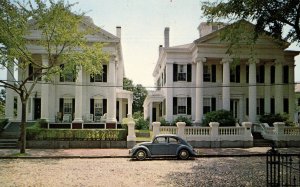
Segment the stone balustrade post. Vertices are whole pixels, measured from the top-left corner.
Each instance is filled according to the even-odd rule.
[[[244,137],[244,141],[253,141],[253,137],[251,132],[252,122],[242,122],[242,127],[246,128],[245,129],[245,135],[242,137]]]
[[[219,130],[219,123],[217,122],[210,122],[209,125],[211,128],[211,147],[220,147],[220,143]]]
[[[136,141],[135,126],[135,122],[132,120],[130,120],[127,125],[128,127],[128,132],[127,141]]]
[[[160,134],[160,127],[161,123],[159,122],[154,122],[152,123],[153,131],[153,136],[155,136],[159,134]]]
[[[176,123],[177,129],[177,135],[180,136],[180,137],[185,139],[185,135],[184,132],[186,124],[185,122],[178,122]]]
[[[277,141],[283,140],[284,136],[284,129],[285,123],[283,122],[277,122],[273,123],[275,129],[275,133],[277,137],[276,138]]]

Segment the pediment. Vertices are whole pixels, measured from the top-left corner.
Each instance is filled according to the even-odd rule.
[[[193,42],[196,44],[206,44],[211,45],[216,44],[220,45],[228,43],[229,42],[223,41],[221,39],[221,32],[225,30],[226,28],[227,27],[231,25],[229,25],[221,29],[211,33],[198,39]],[[266,34],[261,34],[258,38],[256,42],[256,45],[273,46],[277,46],[280,48],[287,48],[289,45],[289,43],[285,41],[281,40],[281,41],[276,40],[270,36],[269,36],[267,32],[264,33]],[[247,28],[253,28],[254,26],[254,25],[250,23],[245,21],[245,22],[249,27]],[[247,41],[245,40],[244,44],[247,44]],[[233,24],[235,24],[234,22]],[[241,44],[243,44],[242,42]]]

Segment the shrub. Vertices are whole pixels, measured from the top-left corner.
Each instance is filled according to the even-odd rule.
[[[143,113],[139,111],[137,113],[136,111],[133,115],[133,116],[135,123],[135,129],[140,130],[145,130],[149,129],[149,119],[146,119],[145,121]]]
[[[229,111],[223,110],[219,110],[217,111],[213,111],[206,114],[205,113],[205,117],[202,122],[203,122],[203,125],[208,126],[210,122],[217,122],[221,125],[219,126],[235,126],[235,122],[236,122],[231,112]]]
[[[289,122],[288,119],[289,118],[288,114],[282,114],[276,113],[278,114],[267,114],[260,116],[259,121],[262,123],[266,123],[270,126],[273,126],[273,123],[276,122],[285,122],[287,126],[288,125],[292,122]]]
[[[166,118],[161,118],[160,121],[161,126],[165,126],[169,125],[165,119]]]
[[[185,122],[186,124],[186,126],[191,126],[192,125],[192,121],[190,120],[191,119],[185,116],[179,116],[174,120],[173,124],[176,125],[177,122]]]
[[[38,119],[35,123],[34,125],[40,128],[48,128],[48,122],[44,119]]]
[[[81,130],[59,129],[45,129],[35,127],[27,128],[26,135],[27,140],[111,140],[115,141],[122,140],[126,140],[127,132],[125,129],[109,129],[85,130],[79,129]]]

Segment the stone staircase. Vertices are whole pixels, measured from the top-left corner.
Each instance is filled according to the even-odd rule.
[[[14,149],[18,148],[18,139],[0,139],[0,149]]]
[[[262,135],[260,134],[262,133],[256,132],[252,132],[253,138],[253,146],[256,147],[270,147],[275,143],[271,140],[268,140],[264,139]]]
[[[13,123],[9,123],[1,133],[0,131],[0,149],[14,149],[18,148],[19,129],[19,123],[17,123],[11,122]]]

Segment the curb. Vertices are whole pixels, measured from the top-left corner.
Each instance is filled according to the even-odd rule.
[[[0,159],[94,159],[117,158],[133,158],[129,156],[18,156],[20,157],[14,156],[0,156]],[[264,153],[260,154],[247,154],[225,155],[198,155],[193,158],[208,158],[227,157],[263,157],[267,155]],[[167,158],[169,158],[168,156]]]

